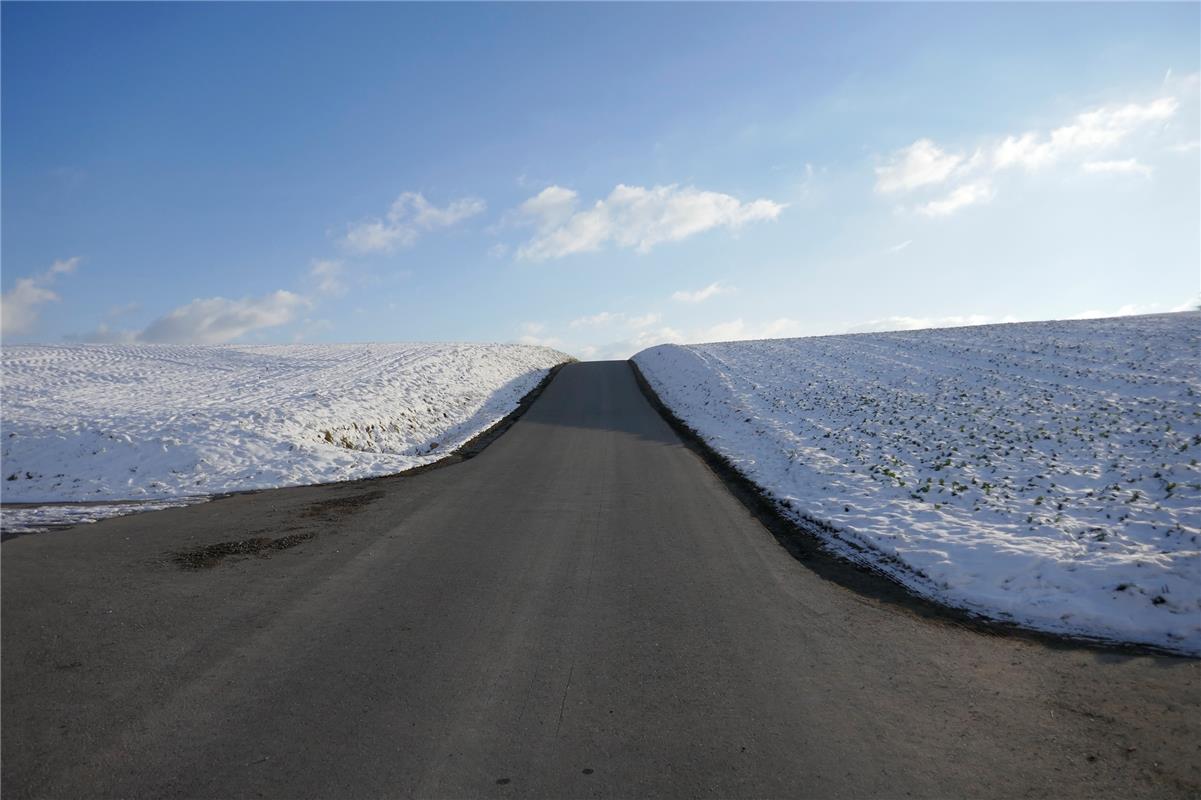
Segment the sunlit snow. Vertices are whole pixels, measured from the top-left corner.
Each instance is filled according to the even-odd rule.
[[[364,344],[358,345],[221,346],[114,345],[23,346],[3,347],[2,474],[0,494],[5,502],[151,500],[353,479],[391,473],[434,461],[505,416],[566,355],[547,348],[518,345],[434,344]]]
[[[634,358],[666,405],[798,519],[828,523],[835,530],[824,534],[835,548],[889,572],[918,591],[968,609],[1045,629],[1201,651],[1201,313],[1189,312],[1151,316],[650,348]]]

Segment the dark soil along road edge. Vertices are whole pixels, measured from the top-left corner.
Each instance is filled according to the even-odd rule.
[[[358,479],[305,485],[312,486],[341,486],[419,474],[465,461],[479,454],[506,431],[523,415],[566,364],[574,363],[573,359],[553,366],[537,385],[519,399],[516,407],[505,416],[455,449],[436,461],[394,473]],[[13,508],[28,508],[42,506],[107,506],[139,503],[137,500],[108,500],[99,502],[87,502],[57,501],[42,503],[10,503],[3,506]],[[10,531],[0,528],[0,542],[25,536],[64,530],[83,524],[93,523],[70,522],[57,524],[51,523],[41,529],[32,531]],[[226,492],[192,498],[196,502],[213,502],[236,496],[255,494],[273,490],[277,487],[231,492]]]
[[[971,629],[983,635],[1017,637],[1032,640],[1051,647],[1084,647],[1133,655],[1146,654],[1191,660],[1190,656],[1154,646],[1041,631],[979,614],[923,596],[900,582],[887,571],[874,567],[869,563],[853,561],[831,549],[824,536],[834,530],[818,521],[801,522],[787,512],[780,502],[746,476],[724,456],[717,452],[692,428],[663,403],[632,358],[629,363],[639,387],[649,403],[668,423],[689,449],[696,453],[729,490],[793,557],[820,576],[870,598],[903,606],[922,618]]]

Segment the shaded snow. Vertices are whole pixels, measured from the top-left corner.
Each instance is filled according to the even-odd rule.
[[[392,473],[435,461],[506,415],[565,355],[548,348],[519,345],[432,344],[365,344],[359,345],[227,346],[94,345],[4,347],[0,496],[6,502],[151,500],[353,479]]]
[[[1201,651],[1201,313],[1187,312],[1153,316],[650,348],[633,358],[667,406],[799,519],[829,523],[834,548],[886,571],[918,591],[970,610],[1044,629]]]

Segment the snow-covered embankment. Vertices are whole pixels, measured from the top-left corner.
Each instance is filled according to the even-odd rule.
[[[664,404],[797,519],[826,522],[837,531],[826,535],[833,548],[889,573],[916,591],[972,611],[1042,629],[1201,652],[1201,313],[1167,315],[650,348],[633,358]]]
[[[548,348],[519,345],[432,344],[368,344],[360,345],[226,346],[91,345],[4,347],[0,495],[5,502],[163,500],[233,491],[346,480],[392,473],[435,461],[504,417],[566,355]],[[18,515],[5,513],[7,529]]]

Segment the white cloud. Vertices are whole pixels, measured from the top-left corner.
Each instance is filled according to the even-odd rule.
[[[993,197],[993,190],[990,180],[983,179],[974,182],[962,185],[954,189],[946,197],[928,202],[918,208],[918,212],[926,216],[934,217],[947,216],[967,206],[987,202]]]
[[[846,333],[856,333],[922,330],[926,329],[969,326],[1015,322],[1020,320],[1016,317],[1008,315],[999,317],[991,315],[974,314],[972,315],[955,315],[939,317],[924,317],[894,316],[868,321],[851,326],[846,329]]]
[[[865,322],[846,328],[846,333],[905,331],[1021,322],[1029,319],[1010,314],[1004,315],[971,314],[930,317],[892,316]],[[1076,320],[1170,312],[1186,311],[1196,308],[1198,302],[1195,299],[1170,308],[1161,303],[1140,304],[1127,304],[1119,308],[1110,310],[1090,309],[1067,316],[1062,319]]]
[[[591,347],[592,352],[588,357],[592,358],[615,359],[627,359],[635,353],[646,348],[660,344],[671,343],[682,343],[686,341],[685,336],[679,331],[666,325],[658,328],[638,330],[628,338],[603,345]]]
[[[1176,113],[1180,102],[1173,97],[1162,97],[1145,104],[1134,103],[1120,106],[1108,106],[1078,114],[1070,124],[1054,129],[1045,137],[1035,132],[1027,132],[1020,137],[1008,136],[993,152],[993,165],[998,170],[1018,165],[1029,170],[1036,170],[1077,154],[1100,151],[1120,143],[1141,127],[1152,123],[1165,121]]]
[[[46,274],[52,276],[62,274],[69,274],[74,273],[80,260],[77,256],[72,258],[61,260],[56,260],[48,269]]]
[[[940,183],[948,179],[965,158],[961,155],[947,153],[929,139],[919,139],[907,147],[896,152],[889,163],[876,169],[877,180],[875,188],[877,192],[885,193],[910,190],[933,183]]]
[[[887,248],[887,252],[892,254],[899,253],[904,250],[912,244],[912,240],[907,240],[905,241]]]
[[[1134,303],[1126,304],[1116,309],[1105,310],[1099,309],[1090,309],[1076,313],[1065,318],[1071,320],[1106,318],[1162,313],[1170,313],[1193,310],[1197,307],[1198,300],[1194,299],[1169,308],[1160,303]]]
[[[27,332],[37,320],[37,306],[47,302],[58,301],[58,295],[38,284],[35,278],[23,278],[18,280],[10,290],[0,295],[0,330],[5,335]]]
[[[444,208],[435,207],[427,201],[421,193],[404,192],[396,199],[383,219],[373,218],[349,225],[342,244],[359,253],[380,252],[389,252],[399,247],[412,245],[424,232],[450,227],[485,210],[486,204],[482,199],[471,197],[462,198],[454,201]]]
[[[995,169],[1004,169],[1013,166],[1023,166],[1028,169],[1036,169],[1050,163],[1054,157],[1049,142],[1040,142],[1037,133],[1029,132],[1019,137],[1009,136],[993,149],[992,164]]]
[[[140,341],[152,343],[178,343],[219,344],[229,342],[255,330],[279,326],[290,322],[299,310],[310,305],[303,297],[285,290],[280,290],[263,297],[234,300],[218,297],[195,300],[170,312],[154,321],[135,338]]]
[[[1132,158],[1130,159],[1086,162],[1081,165],[1084,172],[1091,173],[1124,174],[1135,174],[1150,178],[1152,172],[1152,168]]]
[[[660,315],[652,312],[641,315],[630,316],[622,312],[613,312],[603,311],[596,314],[573,319],[569,323],[570,328],[609,326],[617,324],[623,324],[633,329],[649,327],[659,321]]]
[[[47,287],[56,281],[58,275],[73,273],[77,267],[80,259],[75,257],[63,260],[56,260],[44,271],[35,275],[17,280],[10,290],[0,295],[0,335],[10,335],[28,332],[36,322],[38,317],[37,307],[45,303],[57,301],[59,296]]]
[[[517,210],[522,217],[536,221],[539,227],[546,230],[552,229],[567,222],[575,211],[578,195],[576,191],[555,185],[551,185],[522,203]]]
[[[319,293],[329,295],[341,295],[347,290],[342,278],[345,269],[341,262],[332,260],[319,260],[314,261],[308,275],[316,284]]]
[[[522,344],[556,348],[560,347],[562,343],[559,338],[551,336],[542,336],[546,329],[546,325],[541,322],[528,321],[521,324],[520,328],[522,332],[517,341]]]
[[[1180,153],[1188,153],[1201,150],[1201,140],[1192,140],[1178,143],[1169,147],[1169,151]]]
[[[719,282],[715,282],[701,289],[693,291],[684,290],[676,291],[671,295],[671,299],[679,302],[694,303],[699,303],[719,294],[726,293],[732,291],[729,287],[725,287]]]
[[[619,313],[615,313],[603,311],[596,314],[582,317],[574,319],[569,323],[569,327],[574,328],[589,326],[598,326],[611,324],[621,319],[623,315]]]
[[[1150,168],[1133,158],[1122,160],[1106,160],[1097,156],[1131,139],[1138,132],[1160,126],[1175,116],[1180,106],[1180,100],[1171,95],[1158,97],[1147,102],[1107,105],[1077,114],[1071,121],[1047,132],[1034,131],[1007,135],[977,149],[971,158],[948,151],[928,138],[920,139],[893,154],[888,163],[876,168],[876,191],[880,193],[905,192],[942,185],[952,186],[947,196],[916,206],[917,212],[927,216],[946,216],[964,207],[988,201],[993,195],[992,175],[1018,168],[1028,172],[1034,172],[1065,162],[1076,162],[1086,171],[1150,175]]]
[[[597,250],[607,243],[644,253],[661,243],[680,240],[715,227],[738,228],[750,222],[776,219],[786,206],[766,199],[743,202],[730,195],[671,184],[649,188],[619,184],[607,197],[582,210],[577,210],[578,195],[572,190],[552,185],[521,205],[519,215],[537,226],[537,235],[518,250],[518,258],[537,261]]]
[[[522,333],[528,335],[535,335],[540,333],[545,330],[546,327],[544,323],[538,322],[523,322],[521,326]]]
[[[656,313],[649,313],[639,316],[633,316],[628,318],[628,325],[635,329],[648,327],[656,323],[661,319],[660,315]]]
[[[300,310],[311,306],[311,300],[283,289],[261,297],[236,300],[219,297],[196,299],[154,320],[143,331],[114,329],[103,323],[90,332],[67,335],[67,339],[73,341],[104,343],[122,343],[127,342],[201,344],[211,345],[228,343],[254,331],[280,326],[292,321]],[[314,323],[328,325],[327,320]]]
[[[731,321],[719,323],[696,332],[691,340],[705,342],[795,337],[803,335],[803,326],[799,321],[788,318],[780,318],[763,323],[747,324],[740,318]]]

